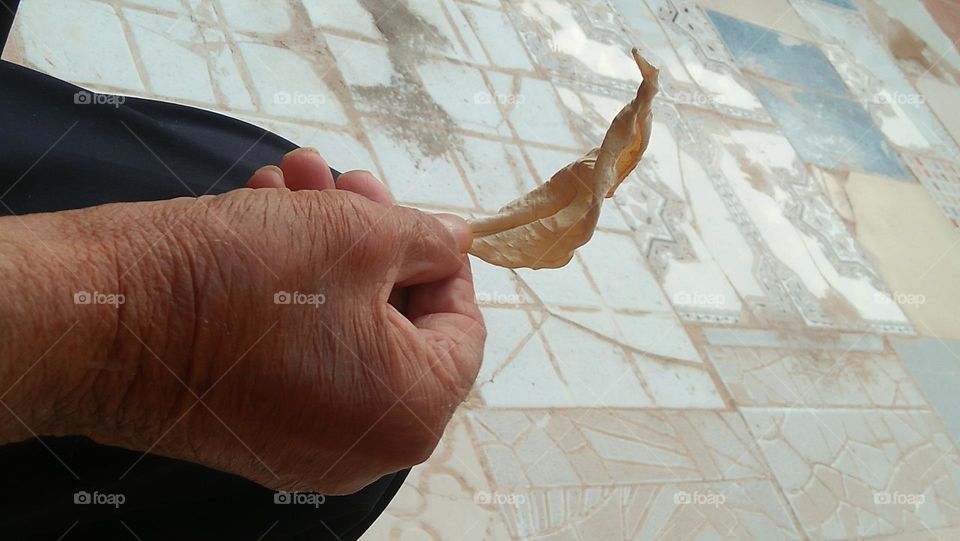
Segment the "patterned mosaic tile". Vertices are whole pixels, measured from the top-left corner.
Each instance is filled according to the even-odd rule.
[[[698,85],[699,90],[679,92],[674,101],[680,104],[708,108],[736,118],[746,118],[769,123],[770,118],[752,89],[748,80],[736,68],[733,60],[713,26],[695,3],[689,0],[648,0],[647,4],[659,19],[662,28],[691,79]]]
[[[537,64],[549,74],[552,80],[565,80],[596,88],[611,87],[634,92],[641,77],[630,55],[631,43],[623,35],[622,26],[615,12],[602,0],[591,0],[584,2],[574,2],[566,0],[528,0],[520,3],[508,3],[509,14]]]
[[[797,40],[791,37],[724,14],[708,10],[707,13],[732,55],[741,66],[760,75],[812,90],[831,93],[842,96],[846,94],[846,88],[826,57],[814,44]]]
[[[793,0],[794,7],[807,23],[855,98],[869,111],[886,138],[895,145],[916,152],[927,152],[948,159],[960,158],[960,151],[926,105],[924,99],[903,74],[885,45],[858,13],[833,9],[818,0]]]
[[[911,378],[893,355],[843,351],[813,351],[739,348],[708,348],[708,355],[736,404],[743,406],[861,406],[884,407],[926,407],[926,403]]]
[[[861,410],[760,409],[744,408],[743,413],[804,531],[812,539],[850,539],[905,532],[919,532],[957,526],[960,522],[960,462],[955,445],[933,413],[921,411]]]
[[[491,471],[493,485],[499,489],[556,488],[568,486],[624,486],[659,482],[711,481],[764,478],[768,474],[748,430],[738,414],[727,412],[688,411],[684,412],[659,412],[590,409],[579,411],[538,412],[518,410],[479,410],[468,412],[480,451]]]
[[[805,161],[830,169],[845,169],[854,168],[895,178],[906,178],[907,174],[897,159],[896,155],[873,120],[860,104],[848,99],[757,82],[758,95],[767,109]]]
[[[513,505],[500,507],[506,523],[516,538],[586,539],[675,539],[697,534],[709,537],[752,539],[796,539],[798,535],[738,415],[727,413],[691,412],[682,414],[629,411],[561,411],[541,414],[512,410],[500,411],[476,411],[468,413],[479,448],[491,473],[494,490],[511,498]]]
[[[960,228],[960,165],[952,162],[948,162],[918,155],[904,154],[902,158],[909,168],[935,201],[943,210],[951,224],[955,227]]]
[[[427,463],[413,469],[386,511],[379,517],[365,534],[364,539],[411,539],[441,541],[454,539],[462,541],[484,541],[494,539],[509,539],[510,535],[499,513],[499,500],[503,495],[496,493],[490,485],[462,414],[458,414],[450,424],[439,445]]]
[[[647,259],[682,318],[699,321],[729,322],[741,320],[743,306],[758,320],[782,325],[790,322],[836,329],[871,329],[886,332],[910,332],[910,327],[846,229],[788,142],[779,132],[760,125],[733,126],[718,117],[688,107],[682,115],[667,106],[654,110],[657,135],[638,171],[639,182],[626,183],[618,200],[630,216]]]

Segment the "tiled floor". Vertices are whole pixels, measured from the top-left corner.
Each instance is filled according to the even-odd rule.
[[[509,271],[475,261],[476,288],[491,334],[480,378],[431,460],[415,469],[368,539],[479,539],[960,539],[960,410],[955,392],[960,384],[960,281],[960,113],[960,54],[954,49],[960,5],[952,0],[586,0],[31,0],[24,2],[4,58],[97,90],[160,98],[224,112],[319,149],[341,170],[363,168],[382,176],[403,204],[470,215],[490,214],[599,142],[605,127],[640,82],[628,50],[634,44],[661,68],[662,91],[655,104],[652,143],[641,165],[604,209],[597,234],[563,270]]]

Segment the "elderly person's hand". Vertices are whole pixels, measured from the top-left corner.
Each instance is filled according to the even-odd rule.
[[[344,174],[335,190],[320,156],[304,151],[289,156],[282,166],[257,172],[247,188],[216,196],[158,202],[116,204],[75,211],[0,219],[0,429],[0,441],[11,441],[37,434],[85,434],[98,441],[197,462],[244,476],[271,489],[350,493],[386,473],[423,461],[431,453],[453,412],[469,391],[479,368],[485,335],[466,256],[471,236],[464,221],[393,205],[385,188],[366,172]]]

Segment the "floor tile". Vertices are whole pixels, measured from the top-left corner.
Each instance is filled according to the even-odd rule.
[[[960,298],[956,277],[960,271],[960,251],[955,249],[958,243],[956,227],[949,222],[928,191],[916,183],[909,184],[874,176],[852,174],[845,187],[854,211],[857,240],[874,263],[875,267],[912,323],[916,332],[923,335],[956,338],[960,338],[960,322],[956,311]]]
[[[740,348],[714,348],[708,348],[708,355],[735,402],[742,406],[784,406],[789,407],[838,406],[909,407],[926,407],[926,403],[912,379],[902,367],[895,356],[883,353],[875,354],[844,351],[815,351]]]
[[[470,136],[463,136],[463,145],[458,151],[467,181],[473,188],[481,207],[488,212],[494,213],[508,203],[532,190],[538,185],[530,172],[518,146],[488,140]]]
[[[703,333],[709,344],[716,346],[731,346],[757,348],[783,348],[813,350],[836,350],[848,352],[860,351],[879,352],[884,349],[883,340],[880,336],[868,334],[840,333],[819,334],[796,332],[788,332],[757,329],[705,327]]]
[[[439,541],[454,539],[465,541],[509,540],[509,534],[499,512],[499,506],[508,504],[510,495],[498,493],[492,489],[487,479],[462,414],[454,418],[437,448],[427,463],[413,468],[401,489],[392,500],[388,509],[378,518],[364,535],[364,539],[409,539]]]
[[[403,139],[379,122],[365,118],[363,125],[382,167],[385,182],[389,185],[396,200],[406,204],[422,204],[451,209],[462,208],[470,209],[475,207],[473,200],[456,167],[450,154],[429,155],[414,141]],[[431,129],[425,126],[424,131]]]
[[[194,48],[185,46],[197,41],[205,41],[198,26],[179,18],[161,16],[138,10],[126,9],[121,13],[128,22],[142,59],[141,65],[149,78],[149,85],[153,92],[162,97],[212,104],[215,100],[211,79],[211,71],[204,51],[198,53]],[[220,41],[224,39],[221,34]]]
[[[489,76],[494,89],[493,97],[503,108],[510,123],[522,140],[538,143],[574,148],[582,148],[582,144],[573,133],[565,117],[554,87],[547,81],[527,77],[513,76],[490,71]]]
[[[227,2],[221,2],[220,5],[225,22],[232,29],[244,32],[263,33],[281,33],[289,29],[291,25],[290,13],[286,5],[263,2],[259,0],[231,0]]]
[[[330,27],[357,33],[373,39],[383,39],[383,36],[377,28],[374,18],[370,12],[363,8],[361,3],[357,0],[339,0],[335,3],[324,0],[301,0],[311,23],[314,27]]]
[[[937,116],[942,124],[952,136],[955,142],[960,141],[960,113],[954,105],[960,98],[960,87],[942,82],[941,80],[928,75],[917,79],[915,84],[921,94],[923,101]]]
[[[804,160],[828,168],[841,169],[850,167],[894,178],[906,178],[906,172],[898,161],[894,152],[867,112],[857,103],[851,100],[819,93],[781,88],[757,82],[758,94],[767,109]]]
[[[919,338],[914,340],[896,339],[891,341],[898,355],[904,362],[955,441],[960,442],[960,403],[956,398],[956,392],[960,385],[960,341],[935,338]]]
[[[568,0],[532,0],[514,5],[509,5],[509,12],[534,60],[555,80],[579,81],[584,84],[626,89],[635,88],[641,82],[641,76],[630,56],[631,42],[623,37],[620,24],[615,13],[601,0],[575,2]]]
[[[498,489],[560,488],[565,487],[615,487],[649,483],[672,483],[688,481],[708,481],[764,478],[768,474],[749,433],[738,413],[705,411],[663,412],[588,409],[580,411],[475,410],[468,413],[479,448],[492,475],[492,484]]]
[[[770,118],[744,76],[739,72],[719,35],[709,20],[691,0],[648,0],[649,7],[656,12],[662,26],[687,72],[700,88],[697,92],[679,91],[675,101],[680,104],[712,109],[733,117],[746,118],[763,122],[770,122]]]
[[[852,0],[817,0],[828,4],[849,10],[857,10],[856,6]]]
[[[289,49],[271,46],[253,42],[245,42],[238,44],[242,57],[250,74],[253,79],[263,112],[279,117],[317,120],[339,125],[346,125],[347,121],[344,111],[338,99],[323,80],[323,71]]]
[[[777,479],[807,535],[812,539],[846,539],[957,526],[960,522],[960,462],[955,445],[933,413],[919,411],[859,410],[795,410],[746,408],[744,415]]]
[[[602,488],[572,488],[516,491],[510,493],[518,503],[504,509],[505,520],[512,534],[520,539],[601,539],[613,541],[630,541],[640,539],[720,539],[765,540],[800,539],[786,509],[777,497],[776,490],[770,481],[751,481],[698,483],[693,482]]]
[[[841,96],[846,95],[847,89],[826,57],[814,44],[802,41],[718,12],[708,10],[707,14],[716,27],[732,55],[741,66],[760,75],[812,90],[835,94]]]
[[[901,156],[911,171],[941,208],[949,221],[955,227],[960,228],[960,164],[912,154],[905,154]]]
[[[765,28],[791,35],[799,39],[812,41],[810,36],[803,22],[793,10],[788,0],[750,0],[739,2],[729,2],[722,0],[697,0],[697,4],[702,8],[726,14]]]
[[[482,46],[491,60],[492,65],[501,68],[531,71],[533,66],[518,35],[504,12],[468,4],[464,4],[461,9],[478,37]]]
[[[47,2],[22,2],[17,13],[17,23],[12,31],[12,38],[21,44],[23,57],[11,59],[43,72],[76,84],[104,84],[141,94],[145,89],[141,80],[122,27],[112,7],[103,3],[86,0],[52,0]],[[76,47],[81,42],[84,47]]]
[[[834,9],[817,0],[793,0],[793,5],[811,28],[818,41],[826,50],[831,62],[843,78],[855,99],[860,102],[873,117],[886,138],[895,145],[916,152],[928,152],[948,159],[960,157],[960,150],[926,105],[923,97],[903,74],[885,45],[858,13]]]
[[[510,137],[510,131],[498,107],[498,100],[487,87],[482,74],[478,69],[444,61],[427,60],[420,64],[417,70],[426,90],[437,104],[463,129]]]
[[[891,297],[789,143],[778,131],[759,125],[741,125],[698,110],[685,109],[683,118],[666,107],[658,118],[667,126],[651,144],[651,160],[643,160],[638,171],[640,182],[624,184],[622,200],[650,265],[684,319],[733,323],[740,318],[741,301],[757,318],[781,325],[803,321],[806,326],[842,329],[874,329],[886,332],[911,332],[905,317],[893,302],[878,302]]]

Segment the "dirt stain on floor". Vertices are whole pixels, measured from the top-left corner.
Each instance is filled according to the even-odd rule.
[[[415,144],[426,157],[441,156],[452,147],[459,146],[460,136],[455,132],[456,122],[427,92],[416,73],[416,66],[423,58],[423,51],[430,47],[449,47],[449,41],[434,25],[424,20],[411,10],[405,1],[385,0],[360,0],[361,5],[370,13],[377,27],[387,40],[388,56],[396,73],[392,78],[390,85],[379,85],[354,87],[354,91],[364,98],[376,111],[382,115],[385,129],[396,139]]]

